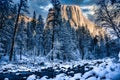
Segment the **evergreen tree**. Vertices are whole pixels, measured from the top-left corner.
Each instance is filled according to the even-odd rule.
[[[55,8],[56,9],[52,9],[48,10],[51,12],[48,14],[48,22],[45,27],[44,34],[44,45],[45,43],[44,48],[45,49],[44,54],[47,55],[47,54],[51,56],[51,60],[53,60],[54,47],[54,43],[55,43],[57,39],[58,41],[58,36],[60,35],[58,35],[60,24],[61,19],[58,18],[59,15],[60,17],[60,11],[59,10]],[[52,14],[54,15],[51,15],[51,13],[52,11],[53,13]]]
[[[59,9],[61,5],[59,1],[60,0],[51,0],[52,5],[53,3],[54,8]]]
[[[35,42],[36,30],[35,32],[36,28],[36,20],[37,22],[36,18],[36,14],[34,10],[33,15],[33,17],[31,21],[27,24],[27,49],[30,53],[35,55],[36,52],[34,52],[34,48],[36,48],[36,40]]]
[[[20,23],[19,26],[16,37],[16,47],[14,48],[18,48],[16,50],[18,54],[19,52],[20,58],[21,59],[22,59],[23,49],[25,48],[24,45],[25,45],[24,40],[24,35],[25,23],[24,18],[22,18]]]
[[[6,18],[8,19],[5,20],[4,28],[3,26],[1,30],[0,28],[0,36],[1,40],[0,43],[3,44],[4,44],[4,52],[5,56],[7,53],[9,55],[11,47],[11,41],[13,40],[11,40],[13,36],[14,24],[16,16],[17,8],[15,4],[11,12],[7,12],[10,14],[7,16],[10,16]]]
[[[110,44],[109,43],[110,39],[108,35],[106,33],[105,36],[106,44],[105,42],[106,50],[106,56],[109,57],[110,57],[111,53],[110,55]]]
[[[31,28],[33,32],[31,33],[34,33],[36,27],[36,12],[34,10],[32,19],[31,24]],[[32,35],[34,36],[35,34]]]
[[[27,5],[27,0],[20,0],[20,2],[18,6],[17,17],[16,16],[15,26],[13,34],[12,43],[10,53],[9,59],[11,62],[14,50],[15,41],[18,27],[19,18],[21,13],[24,12],[28,12],[26,8],[28,8]]]
[[[0,40],[2,43],[0,43],[0,60],[2,56],[5,54],[4,49],[5,48],[3,43],[0,38]],[[1,37],[0,37],[1,38]]]
[[[71,22],[67,21],[64,27],[61,28],[61,35],[60,33],[61,37],[60,35],[60,40],[62,44],[61,50],[64,52],[62,53],[63,55],[61,56],[65,57],[66,55],[66,58],[68,61],[72,59],[75,60],[79,59],[80,56],[78,51],[77,50],[77,44],[76,37],[76,33],[72,27],[71,29],[70,23]]]
[[[91,39],[92,41],[91,35],[88,29],[87,28],[87,24],[86,26],[82,26],[78,28],[77,33],[77,39],[78,43],[77,41],[78,45],[78,48],[80,52],[81,58],[81,59],[90,58],[89,54],[90,56],[92,52],[91,47],[92,47],[91,43]],[[87,43],[87,44],[86,45],[86,43]]]
[[[0,29],[2,29],[5,25],[5,20],[8,19],[9,14],[10,15],[13,8],[13,1],[11,0],[0,0]]]
[[[30,22],[28,22],[27,25],[27,51],[31,50],[32,48],[33,43],[32,40],[32,30],[30,24]]]
[[[48,28],[46,27],[44,31],[44,55],[46,55],[51,51],[52,47],[52,42],[53,44],[52,39],[52,28]],[[51,24],[53,23],[48,23]]]
[[[36,31],[35,39],[35,43],[38,50],[38,51],[37,55],[41,55],[39,54],[43,55],[44,51],[44,47],[43,40],[44,42],[43,38],[44,28],[44,24],[43,19],[41,15],[40,14],[37,20],[35,31]]]

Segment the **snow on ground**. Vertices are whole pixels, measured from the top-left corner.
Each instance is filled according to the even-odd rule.
[[[28,80],[35,80],[36,79],[36,75],[32,74],[34,75],[30,75],[27,79]]]
[[[59,64],[59,67],[62,68],[66,69],[66,72],[68,68],[72,68],[74,65],[74,67],[80,65],[88,64],[89,66],[86,67],[93,67],[93,69],[89,71],[85,72],[82,76],[82,73],[77,73],[73,75],[75,76],[69,76],[64,73],[59,74],[54,78],[47,79],[49,78],[46,76],[42,76],[44,77],[37,79],[39,80],[120,80],[120,63],[115,63],[114,64],[113,59],[105,59],[101,60],[94,60],[90,61],[86,60],[87,61],[83,60],[85,61],[75,61],[70,63],[68,62],[61,64]],[[28,79],[30,77],[29,75]],[[57,64],[56,62],[55,64]]]
[[[24,56],[22,57],[23,59],[22,60],[18,60],[11,62],[10,63],[6,57],[3,58],[3,61],[1,58],[0,63],[0,73],[3,72],[5,73],[10,72],[26,71],[38,71],[47,67],[51,67],[53,65],[51,63],[47,61],[43,58],[37,57],[36,58]]]
[[[16,72],[23,71],[34,72],[32,75],[27,76],[26,80],[120,80],[120,63],[118,62],[114,62],[114,59],[106,58],[107,59],[93,60],[89,60],[73,61],[69,62],[53,61],[55,62],[45,60],[44,58],[40,59],[39,58],[38,56],[35,60],[35,58],[28,59],[28,58],[24,56],[23,60],[18,61],[14,62],[12,62],[0,61],[0,73],[5,73]],[[45,75],[40,77],[36,74],[34,74],[36,72],[42,72],[42,71],[44,72],[45,70],[52,71],[52,68],[54,71],[52,72],[58,73],[53,77],[48,77],[49,73],[47,76],[46,72]],[[16,75],[18,75],[21,73],[16,73]],[[9,78],[4,78],[7,79]]]

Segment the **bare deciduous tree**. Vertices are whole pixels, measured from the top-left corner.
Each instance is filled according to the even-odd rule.
[[[97,0],[96,4],[99,6],[96,7],[95,14],[96,22],[104,27],[109,27],[113,29],[117,37],[120,38],[120,1],[118,0]]]

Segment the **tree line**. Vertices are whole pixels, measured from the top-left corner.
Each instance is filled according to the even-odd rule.
[[[104,41],[102,37],[95,36],[93,39],[90,35],[90,34],[89,30],[85,27],[87,27],[87,25],[82,27],[82,26],[76,31],[72,28],[70,26],[70,22],[68,21],[63,24],[61,23],[60,14],[60,9],[61,3],[57,0],[53,0],[50,2],[54,5],[53,9],[50,9],[48,14],[48,18],[52,16],[55,18],[48,21],[50,22],[46,22],[46,25],[44,24],[42,16],[40,14],[37,19],[35,10],[33,13],[33,16],[30,21],[26,22],[25,18],[25,14],[29,14],[27,2],[27,0],[20,0],[20,2],[19,3],[15,3],[11,0],[0,0],[0,58],[2,58],[2,56],[9,56],[9,61],[16,60],[16,55],[20,55],[19,58],[22,59],[22,55],[45,56],[49,58],[51,59],[49,60],[54,60],[54,58],[65,60],[76,59],[81,56],[81,59],[90,58],[88,59],[98,58],[109,57],[112,55],[116,55],[117,52],[119,52],[120,48],[116,42],[118,41],[110,41],[109,37],[106,34],[105,39]],[[119,23],[115,22],[114,22],[113,18],[115,18],[119,16],[119,6],[117,1],[113,0],[109,0],[111,4],[108,4],[113,7],[111,8],[116,11],[109,11],[109,10],[107,6],[109,6],[104,2],[108,0],[99,0],[97,4],[100,6],[96,9],[95,15],[96,19],[96,23],[99,22],[106,22],[103,24],[99,24],[102,25],[106,25],[112,28],[116,34],[119,39]],[[113,8],[114,4],[115,8]],[[75,55],[73,54],[77,54],[77,56]],[[46,28],[43,27],[46,26]],[[103,42],[106,41],[106,43]]]
[[[37,51],[35,50],[34,51],[35,54],[38,55],[40,54],[38,53],[42,53],[43,46],[42,41],[43,43],[43,34],[44,24],[43,19],[41,15],[38,16],[38,18],[36,18],[36,14],[34,10],[33,15],[33,19],[32,17],[31,21],[27,22],[25,20],[26,15],[24,14],[29,14],[28,8],[29,8],[27,4],[27,0],[20,0],[20,2],[19,3],[15,3],[11,0],[0,0],[0,59],[3,56],[9,55],[9,60],[12,61],[14,57],[14,61],[15,60],[15,56],[18,54],[20,55],[20,59],[22,59],[22,57],[21,55],[25,53],[27,51],[33,50],[33,49],[37,49]]]

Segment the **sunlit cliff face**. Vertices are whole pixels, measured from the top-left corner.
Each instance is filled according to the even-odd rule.
[[[26,23],[32,21],[32,18],[30,17],[24,16],[20,16],[19,19],[20,22],[23,17],[24,19],[24,20]]]
[[[84,17],[82,11],[80,7],[76,5],[62,5],[61,8],[60,14],[62,15],[58,15],[62,17],[58,17],[62,19],[62,21],[63,25],[65,23],[63,22],[69,21],[70,22],[70,26],[74,28],[76,30],[80,27],[87,27],[87,28],[89,31],[91,35],[91,37],[95,37],[97,35],[102,35],[100,36],[104,37],[105,31],[105,30],[99,27],[92,22],[88,19]],[[50,20],[54,19],[54,16],[50,16],[55,13],[55,10],[53,9],[52,8],[49,12],[47,20],[47,22],[52,21]],[[48,24],[46,27],[50,27]]]

